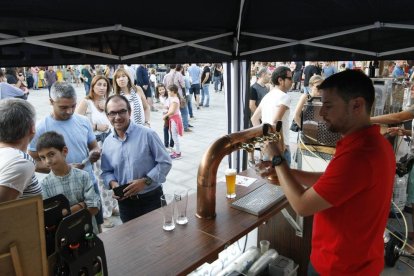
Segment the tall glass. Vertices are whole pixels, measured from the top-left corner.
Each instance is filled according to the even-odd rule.
[[[161,208],[163,215],[163,229],[166,231],[171,231],[175,228],[174,215],[174,196],[171,194],[165,194],[161,196]]]
[[[236,170],[234,169],[227,169],[225,172],[226,183],[227,187],[227,195],[226,193],[227,198],[235,198],[236,196]]]
[[[184,189],[178,189],[174,191],[174,195],[176,210],[176,223],[180,225],[183,225],[188,223],[188,219],[186,215],[187,206],[188,198],[188,190]]]

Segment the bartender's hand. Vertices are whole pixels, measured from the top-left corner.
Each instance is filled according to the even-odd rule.
[[[134,180],[128,183],[130,185],[124,189],[124,193],[125,197],[127,197],[132,196],[137,194],[145,188],[145,181],[142,177],[141,179]]]
[[[100,159],[101,153],[101,149],[95,149],[97,150],[93,150],[89,152],[89,159],[91,163],[93,163]]]

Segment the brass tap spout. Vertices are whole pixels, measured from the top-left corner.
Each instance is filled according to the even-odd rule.
[[[203,156],[198,170],[197,181],[197,211],[196,216],[200,218],[211,219],[215,218],[216,194],[216,180],[218,167],[222,159],[227,155],[241,148],[241,144],[254,138],[260,136],[266,136],[271,129],[270,125],[266,124],[226,135],[216,140],[207,150]]]

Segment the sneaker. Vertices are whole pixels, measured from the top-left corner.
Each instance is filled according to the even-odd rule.
[[[177,160],[182,158],[181,153],[178,153],[175,152],[169,156],[174,160]]]
[[[190,119],[195,119],[194,116],[190,116]]]
[[[193,132],[191,129],[187,128],[188,129],[184,129],[184,132]]]
[[[202,107],[203,105],[204,104],[199,104],[199,107]]]
[[[195,126],[188,124],[188,128],[189,127],[191,128]]]
[[[205,105],[204,107],[209,107],[209,105]]]

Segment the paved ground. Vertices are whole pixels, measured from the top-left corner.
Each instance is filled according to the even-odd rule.
[[[182,159],[178,160],[173,160],[173,166],[164,185],[164,189],[165,193],[171,193],[178,187],[184,187],[190,189],[190,193],[196,193],[197,185],[196,179],[199,163],[206,149],[218,138],[227,134],[225,103],[225,99],[224,92],[218,93],[211,91],[210,107],[198,110],[194,108],[194,113],[195,119],[189,122],[194,126],[192,133],[186,133],[181,137]],[[48,99],[48,89],[43,89],[38,91],[32,91],[29,97],[29,101],[35,106],[37,113],[37,122],[49,114],[51,109]],[[386,268],[381,275],[413,275],[411,270],[404,264],[398,262],[395,268]],[[151,112],[151,126],[159,135],[162,140],[163,134],[161,112]],[[228,167],[227,159],[224,158],[218,170],[217,177],[220,178],[224,176],[224,170]],[[300,94],[295,92],[291,92],[292,101],[291,110],[291,118],[295,106]],[[296,133],[291,132],[290,138],[293,153],[296,147]],[[76,87],[78,100],[84,97],[85,93],[83,86]],[[110,218],[117,226],[121,223],[119,217],[115,216]],[[103,231],[109,231],[114,228],[108,228]],[[39,179],[44,178],[39,173]],[[409,262],[413,265],[413,261]]]

